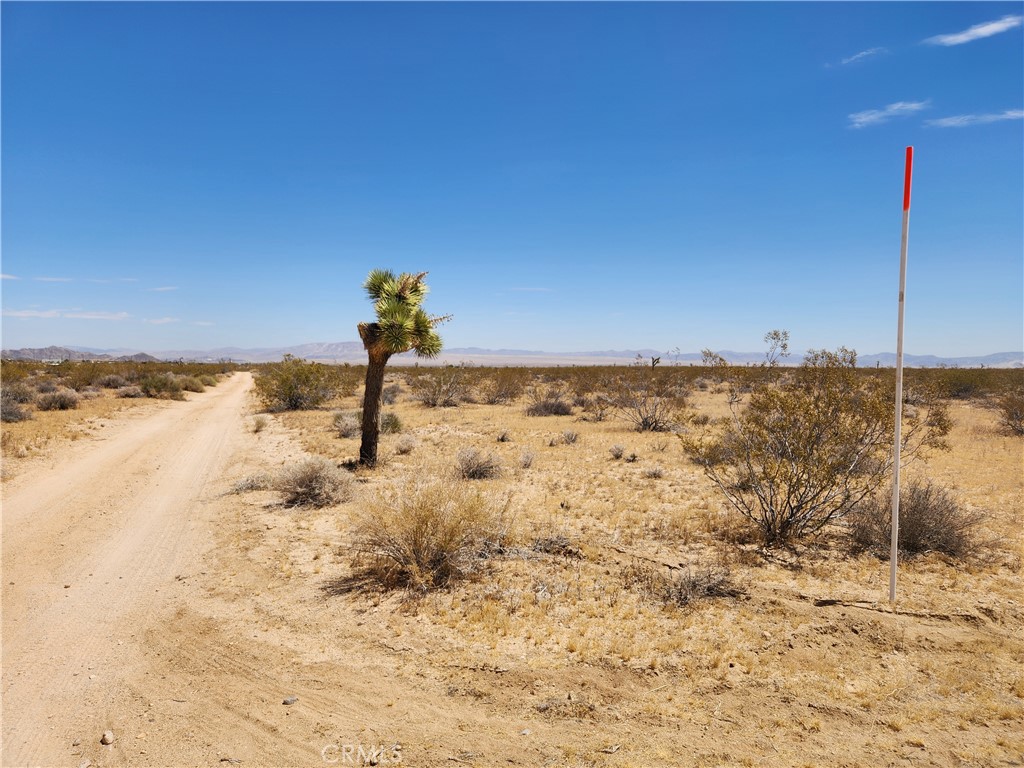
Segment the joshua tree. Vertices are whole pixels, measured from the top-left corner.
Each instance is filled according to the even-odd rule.
[[[358,324],[358,331],[368,355],[362,418],[362,438],[360,450],[360,464],[371,467],[376,466],[380,421],[381,398],[386,364],[391,356],[413,350],[420,357],[435,358],[442,350],[442,340],[434,328],[450,316],[430,316],[420,307],[429,289],[424,282],[426,272],[416,274],[404,273],[398,276],[388,270],[372,270],[363,286],[374,305],[377,318],[376,322]]]

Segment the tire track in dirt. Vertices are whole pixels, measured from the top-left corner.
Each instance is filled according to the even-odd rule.
[[[252,377],[240,372],[215,388],[140,421],[113,428],[109,438],[55,466],[34,468],[3,496],[3,765],[56,765],[69,763],[72,734],[90,722],[97,740],[104,727],[104,710],[124,694],[119,682],[139,660],[136,635],[171,599],[176,576],[184,572],[210,542],[206,503],[243,432],[243,419]]]

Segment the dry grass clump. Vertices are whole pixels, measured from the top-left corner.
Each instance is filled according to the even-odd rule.
[[[123,398],[134,399],[147,397],[146,395],[140,387],[132,385],[118,388],[116,391],[116,397]]]
[[[339,437],[344,438],[351,438],[361,434],[361,425],[357,414],[340,411],[333,413],[333,423],[334,427],[338,432]]]
[[[526,416],[559,416],[572,415],[573,409],[565,389],[561,384],[556,383],[544,387],[534,386],[529,389],[528,394],[530,402],[526,409]]]
[[[255,474],[249,475],[238,481],[232,486],[232,492],[236,494],[255,491],[268,490],[274,486],[274,480],[273,476],[265,472],[261,472]]]
[[[23,382],[14,382],[10,383],[4,382],[0,396],[3,400],[18,404],[27,404],[31,403],[35,400],[36,394],[32,388]]]
[[[979,529],[985,518],[984,513],[967,511],[955,497],[945,489],[926,480],[913,479],[900,489],[898,547],[906,556],[934,552],[960,559],[967,559],[981,555],[990,548],[990,543],[981,538]],[[848,519],[849,532],[854,550],[871,552],[882,557],[888,557],[891,539],[891,493],[878,494],[857,507]]]
[[[507,505],[499,506],[478,491],[464,486],[452,486],[437,482],[410,481],[403,485],[386,487],[367,500],[355,521],[353,546],[364,574],[385,588],[405,587],[420,590],[442,587],[457,579],[465,578],[479,571],[488,554],[501,550],[504,545],[509,525]]]
[[[348,500],[351,495],[352,480],[348,473],[338,468],[334,463],[322,458],[314,457],[282,470],[274,480],[273,488],[284,495],[283,505],[290,507],[312,507],[317,508],[329,506]]]
[[[395,446],[395,450],[398,455],[408,455],[417,447],[417,441],[411,435],[405,435],[398,440]]]
[[[614,444],[609,450],[610,453],[613,459],[617,460],[622,458],[626,449],[621,444]]]
[[[458,452],[456,460],[456,471],[460,478],[467,479],[491,479],[500,476],[502,469],[500,459],[491,453],[486,453],[474,448],[464,448]]]
[[[1002,394],[995,403],[999,414],[999,424],[1013,435],[1024,436],[1024,388]]]
[[[201,393],[205,391],[205,386],[199,377],[193,376],[179,376],[177,378],[178,382],[183,390],[188,392]]]
[[[264,415],[261,414],[254,417],[252,424],[252,431],[255,435],[261,432],[268,426],[268,418]]]
[[[700,600],[718,597],[734,597],[743,593],[733,582],[730,570],[724,566],[703,566],[675,571],[668,575],[648,564],[635,561],[622,568],[620,576],[625,586],[658,603],[684,606]]]
[[[36,408],[41,411],[72,410],[77,408],[81,399],[78,394],[72,390],[60,390],[40,395],[36,400]]]
[[[529,469],[532,465],[536,454],[530,450],[524,450],[520,455],[519,465],[523,469]]]

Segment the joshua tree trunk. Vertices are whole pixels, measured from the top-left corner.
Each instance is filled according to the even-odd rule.
[[[359,463],[364,466],[373,468],[377,462],[377,457],[380,423],[380,415],[385,368],[390,354],[368,349],[369,356],[365,384],[361,430],[362,434]]]

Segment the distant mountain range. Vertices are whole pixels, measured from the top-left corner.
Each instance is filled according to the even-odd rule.
[[[320,342],[280,348],[249,348],[227,347],[209,350],[169,350],[147,353],[136,350],[49,346],[45,348],[2,350],[3,359],[30,360],[109,360],[141,362],[163,360],[261,362],[279,361],[286,353],[308,360],[337,363],[365,363],[366,354],[361,342]],[[466,362],[482,365],[520,365],[547,366],[628,364],[640,357],[648,361],[653,357],[661,357],[662,364],[700,364],[701,353],[673,354],[651,349],[593,351],[564,353],[511,349],[488,349],[470,347],[446,349],[436,361],[421,361],[411,353],[392,358],[397,363],[431,362],[438,364]],[[904,362],[908,367],[1024,367],[1024,352],[1004,352],[982,356],[942,357],[931,355],[905,355]],[[881,353],[857,357],[861,367],[891,367],[895,365],[895,353]],[[765,358],[763,352],[748,353],[723,350],[718,353],[731,363],[741,365],[760,362]],[[794,355],[789,359],[794,365],[800,361],[800,355]]]

